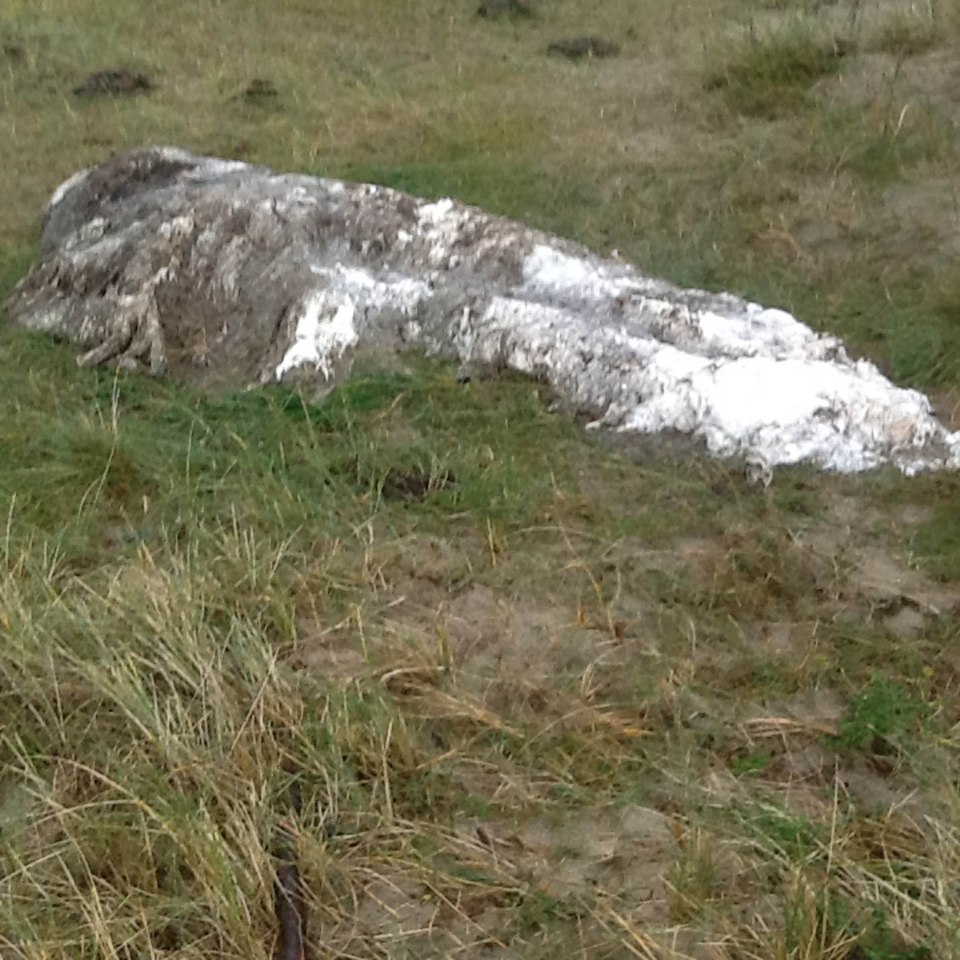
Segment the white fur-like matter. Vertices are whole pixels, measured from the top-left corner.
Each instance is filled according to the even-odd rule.
[[[549,377],[587,407],[602,411],[595,423],[618,430],[644,432],[679,431],[700,437],[714,456],[740,455],[766,467],[809,461],[831,471],[853,473],[893,462],[909,474],[924,468],[960,467],[960,434],[951,433],[933,416],[928,399],[920,392],[895,386],[869,361],[851,361],[837,338],[820,336],[786,312],[727,297],[709,297],[707,308],[698,310],[696,296],[687,303],[662,291],[647,297],[651,284],[644,278],[633,279],[626,270],[536,247],[525,262],[524,281],[516,298],[493,298],[483,317],[461,323],[457,341],[460,353]],[[611,314],[610,302],[620,300],[619,314]]]
[[[407,317],[429,293],[427,285],[421,281],[403,276],[375,277],[370,271],[337,263],[332,270],[318,265],[311,268],[312,272],[324,284],[306,297],[295,329],[293,341],[276,368],[275,375],[278,381],[291,371],[309,364],[328,381],[336,363],[349,348],[357,344],[360,337],[355,320],[369,312],[392,308]]]
[[[315,292],[307,299],[296,326],[293,342],[287,350],[276,370],[276,379],[280,380],[286,373],[310,363],[326,379],[330,378],[333,364],[346,349],[357,342],[358,336],[354,323],[355,307],[349,297],[336,305],[331,304],[324,292]]]

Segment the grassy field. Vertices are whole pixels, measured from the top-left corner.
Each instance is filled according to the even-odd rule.
[[[159,382],[77,369],[69,349],[0,325],[0,959],[268,958],[275,947],[272,846],[293,779],[304,797],[294,828],[308,891],[313,958],[639,958],[643,960],[945,960],[960,955],[960,477],[832,477],[786,469],[765,489],[680,443],[606,438],[555,412],[542,385],[511,377],[460,385],[449,367],[409,355],[388,371],[368,369],[320,402],[280,389],[210,397]],[[8,183],[0,229],[0,293],[14,285],[36,254],[43,202],[65,176],[126,146],[157,143],[460,198],[573,238],[681,283],[742,293],[839,335],[899,381],[929,391],[944,419],[960,427],[960,166],[960,16],[948,3],[865,0],[541,0],[536,17],[480,18],[460,0],[0,0],[0,156]],[[80,98],[71,92],[93,71],[120,67],[148,73],[155,89],[139,97]],[[544,54],[551,41],[583,33],[616,40],[620,56],[574,63]],[[243,96],[255,79],[274,84],[276,96]]]

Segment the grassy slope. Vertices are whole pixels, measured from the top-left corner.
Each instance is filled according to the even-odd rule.
[[[0,334],[0,503],[3,507],[0,632],[0,957],[267,956],[271,944],[270,839],[291,767],[304,782],[301,853],[312,891],[314,936],[330,956],[506,955],[917,958],[958,951],[957,624],[929,611],[960,576],[956,478],[823,478],[787,471],[766,492],[686,450],[615,447],[551,412],[538,387],[522,380],[457,386],[450,370],[411,358],[357,380],[317,407],[282,392],[207,399],[159,384],[76,370],[68,351],[7,329]],[[946,60],[957,51],[956,22],[877,13],[873,5],[600,2],[588,18],[577,3],[545,3],[541,21],[486,24],[455,2],[256,3],[7,2],[0,15],[0,95],[13,126],[0,155],[16,194],[0,227],[2,283],[12,284],[34,252],[38,209],[58,180],[116,147],[161,141],[291,168],[379,180],[424,194],[450,194],[583,240],[682,282],[733,290],[794,309],[806,320],[843,335],[907,382],[938,390],[947,415],[960,382],[957,285],[951,266],[956,149]],[[637,805],[661,811],[671,839],[661,870],[643,873],[650,850],[621,832],[612,852],[589,826]],[[68,93],[90,70],[119,65],[149,69],[160,85],[148,99],[80,102]],[[585,31],[619,38],[621,59],[573,66],[541,56],[549,39]],[[868,572],[896,560],[915,579],[906,602]],[[254,76],[273,79],[281,96],[257,107],[234,98]]]

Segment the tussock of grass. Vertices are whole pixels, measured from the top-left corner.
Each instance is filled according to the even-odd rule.
[[[707,90],[721,90],[730,109],[748,116],[773,118],[809,103],[811,88],[815,82],[838,71],[843,58],[850,53],[850,43],[839,38],[825,35],[800,25],[793,25],[763,34],[750,32],[724,64],[710,73],[704,82]]]

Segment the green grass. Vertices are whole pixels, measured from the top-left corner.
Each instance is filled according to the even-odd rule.
[[[737,465],[710,461],[693,448],[598,435],[553,409],[545,387],[517,376],[457,385],[450,365],[410,355],[367,369],[321,399],[279,388],[211,396],[152,380],[77,369],[71,349],[7,327],[0,331],[0,956],[27,958],[269,957],[274,946],[273,843],[292,777],[305,798],[295,826],[316,949],[331,957],[548,956],[841,960],[916,960],[957,954],[958,809],[956,614],[928,611],[925,597],[960,583],[954,477],[823,477],[806,468],[780,472],[769,490],[748,485]],[[11,127],[0,151],[11,189],[0,229],[0,293],[10,290],[36,256],[42,204],[62,177],[127,145],[162,141],[301,171],[383,183],[429,197],[451,195],[618,255],[679,283],[732,291],[792,310],[913,386],[936,389],[945,415],[955,408],[960,379],[955,268],[956,139],[945,76],[927,75],[919,98],[909,72],[956,50],[955,16],[935,6],[930,34],[882,24],[865,5],[739,2],[553,4],[530,22],[487,24],[467,5],[299,2],[263,3],[12,2],[0,14],[0,99]],[[147,70],[158,84],[148,98],[81,102],[69,93],[90,71],[121,65]],[[543,55],[559,35],[606,35],[623,45],[621,57],[575,66]],[[901,572],[912,596],[877,588],[868,575],[877,557]],[[258,76],[279,89],[268,110],[235,99]],[[876,55],[900,63],[875,89],[859,70]],[[919,613],[908,637],[894,632],[903,609]],[[632,834],[623,824],[643,813],[652,825]]]
[[[840,749],[859,749],[869,748],[882,751],[889,745],[902,747],[904,736],[917,732],[915,727],[930,714],[929,706],[916,698],[905,688],[880,676],[875,676],[868,687],[851,702],[847,713],[840,722],[837,736],[831,739],[831,744]]]

